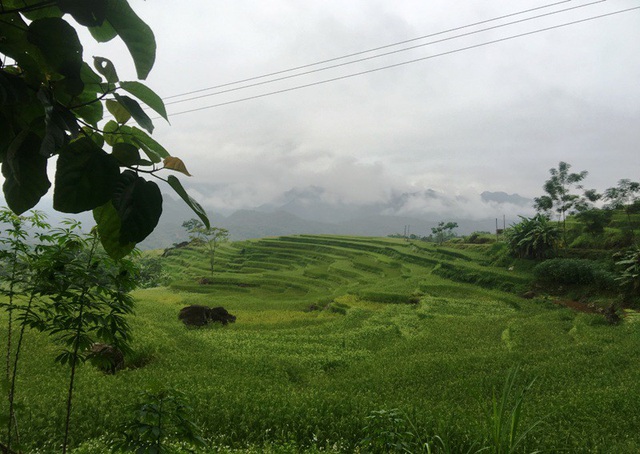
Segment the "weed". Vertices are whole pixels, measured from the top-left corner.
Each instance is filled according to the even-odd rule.
[[[367,423],[364,429],[366,436],[359,444],[368,452],[375,453],[403,453],[412,452],[417,448],[416,435],[408,430],[404,416],[398,408],[387,410],[379,410],[373,411],[365,418]]]
[[[488,451],[492,454],[513,454],[523,442],[526,436],[539,425],[541,421],[536,422],[524,430],[520,430],[520,426],[525,395],[533,386],[535,379],[519,390],[515,388],[519,367],[515,366],[509,370],[500,396],[498,397],[494,388],[492,395],[491,405],[486,413],[487,425],[487,435]]]
[[[144,392],[140,395],[141,401],[134,409],[135,417],[122,427],[122,438],[118,440],[113,440],[110,444],[113,451],[127,451],[139,454],[156,454],[176,452],[169,447],[177,442],[183,442],[189,445],[203,447],[207,445],[200,435],[200,429],[192,420],[192,409],[186,402],[186,398],[184,394],[174,389],[163,389],[156,392]]]

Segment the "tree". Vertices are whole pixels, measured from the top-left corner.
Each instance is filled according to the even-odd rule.
[[[195,218],[188,221],[183,222],[182,227],[186,229],[192,241],[199,241],[206,245],[209,253],[210,270],[211,278],[213,278],[215,254],[218,246],[222,243],[228,241],[229,233],[227,229],[215,227],[208,227]]]
[[[453,234],[454,229],[458,228],[458,224],[455,222],[448,222],[446,223],[442,221],[438,223],[438,226],[431,228],[432,233],[435,237],[436,241],[439,245],[443,244],[446,239],[450,238]]]
[[[8,405],[6,445],[0,444],[0,449],[10,452],[15,431],[16,441],[19,441],[18,427],[15,411],[16,379],[22,345],[26,326],[24,322],[19,325],[18,337],[15,348],[13,344],[14,332],[14,320],[20,321],[31,312],[39,291],[33,279],[34,270],[38,268],[40,253],[37,248],[30,247],[29,242],[37,238],[41,242],[48,237],[41,231],[50,229],[42,213],[34,212],[29,216],[19,216],[4,207],[0,212],[0,227],[4,227],[4,235],[0,237],[0,293],[4,298],[0,306],[7,311],[6,370],[4,380],[8,389]]]
[[[631,217],[631,213],[635,210],[637,205],[640,200],[640,182],[634,182],[628,179],[620,179],[616,187],[609,188],[605,190],[603,198],[609,202],[608,207],[615,209],[623,209],[627,216],[628,227],[633,237],[633,231]]]
[[[569,173],[571,165],[561,161],[557,169],[553,168],[549,170],[551,176],[545,183],[543,187],[546,194],[540,197],[534,199],[534,207],[538,212],[549,214],[555,211],[558,217],[559,222],[563,224],[563,235],[566,241],[566,217],[567,213],[578,205],[580,201],[597,199],[598,195],[593,191],[587,191],[583,199],[580,195],[572,193],[573,188],[582,189],[583,185],[577,184],[584,180],[588,174],[587,170],[576,173]]]
[[[590,208],[583,211],[579,211],[575,217],[584,224],[585,233],[586,232],[593,235],[601,235],[604,231],[605,227],[609,225],[611,221],[613,213],[611,210],[607,209]]]
[[[209,221],[202,207],[187,194],[179,180],[171,174],[165,180],[157,175],[160,170],[167,169],[189,175],[183,162],[150,137],[155,126],[138,101],[145,104],[163,118],[168,119],[164,103],[152,90],[138,81],[121,81],[112,62],[102,57],[93,57],[93,68],[83,60],[83,48],[75,29],[65,18],[71,17],[80,27],[85,27],[98,42],[110,41],[117,36],[123,40],[133,58],[138,79],[145,79],[153,67],[156,47],[153,32],[133,11],[126,0],[3,0],[0,4],[0,160],[4,180],[3,191],[8,205],[14,213],[20,214],[34,207],[52,186],[46,173],[49,159],[57,155],[53,206],[57,211],[75,213],[91,210],[97,223],[101,242],[109,254],[115,258],[124,256],[155,229],[162,211],[162,197],[157,183],[143,178],[141,174],[167,182],[194,211],[208,228]],[[115,119],[104,123],[105,108]],[[131,119],[137,126],[129,125]]]

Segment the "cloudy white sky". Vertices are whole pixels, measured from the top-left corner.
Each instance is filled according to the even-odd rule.
[[[200,95],[200,99],[167,105],[172,125],[157,119],[154,135],[172,154],[183,158],[194,177],[183,183],[195,189],[206,208],[245,208],[281,200],[282,194],[293,188],[322,187],[327,201],[367,203],[384,200],[394,193],[432,190],[476,201],[482,191],[503,191],[532,197],[540,195],[549,169],[562,160],[590,173],[585,185],[603,190],[622,178],[640,179],[640,9],[466,50],[461,49],[553,26],[640,6],[637,0],[586,1],[426,0],[302,0],[228,1],[192,0],[184,4],[166,0],[130,0],[132,7],[155,31],[158,47],[156,64],[147,83],[169,103]],[[173,98],[169,97],[347,55],[555,3],[550,7],[330,63],[334,64],[450,38],[408,51],[277,82],[215,95],[221,88]],[[212,108],[206,107],[418,59],[422,61],[332,82]],[[86,50],[87,56],[98,53],[114,60],[122,78],[135,78],[126,49],[114,46]],[[585,7],[461,37],[455,36],[568,8]],[[326,64],[252,81],[257,83],[331,65]],[[177,113],[198,108],[206,108],[193,113]]]

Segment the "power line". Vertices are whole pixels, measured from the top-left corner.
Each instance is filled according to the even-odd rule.
[[[418,62],[436,58],[490,45],[522,37],[536,34],[607,17],[640,9],[640,6],[638,6],[586,18],[540,29],[473,45],[407,61],[376,68],[368,70],[306,84],[287,88],[257,95],[211,105],[187,110],[171,114],[171,117],[180,115],[238,103],[302,89],[372,73],[407,65]]]
[[[303,65],[248,78],[209,87],[169,96],[164,98],[166,100],[202,92],[230,86],[261,79],[315,66],[361,55],[417,41],[468,28],[527,13],[571,2],[572,0],[561,1],[493,18],[458,27],[402,41],[378,47],[341,56]]]
[[[387,52],[380,54],[312,70],[268,80],[219,91],[183,99],[166,103],[166,105],[176,104],[195,100],[240,90],[268,84],[328,70],[363,62],[411,50],[456,39],[525,22],[561,13],[586,7],[605,2],[606,0],[599,0],[577,6],[535,16],[485,28],[417,45]],[[226,87],[231,84],[225,84]]]

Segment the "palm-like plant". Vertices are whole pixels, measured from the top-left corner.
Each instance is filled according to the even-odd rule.
[[[531,218],[520,216],[521,222],[513,225],[507,230],[506,235],[507,243],[513,255],[522,258],[543,259],[554,255],[557,249],[560,237],[560,231],[558,227],[549,221],[549,218],[539,213]]]

